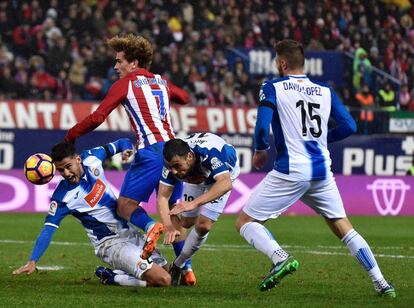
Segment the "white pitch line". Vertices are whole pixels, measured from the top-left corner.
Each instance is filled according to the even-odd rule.
[[[66,267],[60,266],[37,266],[37,269],[41,270],[45,270],[54,271],[62,270]]]
[[[282,247],[287,248],[292,251],[299,253],[318,255],[329,255],[348,256],[351,255],[347,252],[341,252],[323,251],[313,250],[316,248],[311,246],[289,245],[282,245]],[[217,251],[222,250],[239,251],[256,252],[253,248],[247,245],[235,245],[231,244],[227,245],[225,244],[221,245],[213,244],[205,244],[201,249],[208,251]],[[52,241],[51,244],[53,245],[68,246],[93,246],[89,243],[83,242],[66,242]],[[373,253],[377,257],[385,258],[408,259],[414,259],[414,256],[410,255],[393,255],[378,253]],[[375,250],[379,250],[383,249],[385,250],[392,249],[399,250],[403,249],[414,250],[414,247],[408,246],[410,247],[394,246],[395,247],[387,246],[378,246],[372,248]],[[0,240],[0,243],[15,244],[33,244],[35,241],[8,240]],[[319,249],[342,249],[346,250],[346,246],[329,246],[317,245],[316,247]],[[159,245],[159,250],[169,249],[167,245]]]

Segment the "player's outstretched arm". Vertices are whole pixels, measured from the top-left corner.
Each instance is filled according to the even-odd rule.
[[[189,94],[184,90],[176,86],[170,82],[169,81],[170,94],[171,100],[181,105],[185,105],[189,104]]]
[[[44,225],[44,226],[38,237],[34,247],[29,261],[23,266],[13,271],[14,275],[25,273],[28,275],[32,274],[36,269],[36,263],[45,252],[49,245],[53,235],[56,230],[56,228],[49,225]]]
[[[65,141],[70,143],[74,143],[77,138],[93,130],[103,123],[110,113],[119,105],[126,95],[128,87],[128,83],[122,80],[119,80],[113,84],[105,98],[96,110],[88,116],[69,129],[64,139]]]
[[[216,182],[214,183],[208,191],[195,199],[189,202],[185,201],[179,203],[170,211],[170,215],[177,215],[181,213],[186,211],[190,211],[207,203],[215,200],[222,196],[226,193],[232,189],[232,182],[230,176],[230,172],[224,172],[226,173],[219,174],[214,178]]]
[[[164,226],[164,244],[171,244],[180,233],[174,226],[169,215],[169,200],[172,194],[173,190],[173,186],[166,185],[161,182],[159,184],[159,189],[157,197],[157,206],[160,217],[161,222]]]

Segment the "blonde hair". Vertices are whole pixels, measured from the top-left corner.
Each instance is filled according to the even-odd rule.
[[[132,34],[128,34],[128,35],[120,37],[121,36],[116,36],[108,40],[107,41],[107,45],[117,52],[124,52],[125,58],[129,63],[137,59],[140,67],[147,69],[149,68],[152,61],[153,49],[150,41],[145,38],[141,36],[136,36]]]

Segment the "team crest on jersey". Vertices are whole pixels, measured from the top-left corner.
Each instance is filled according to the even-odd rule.
[[[58,205],[56,201],[52,201],[50,204],[50,206],[48,214],[52,216],[55,216],[57,209]]]
[[[99,179],[97,179],[97,180],[89,194],[84,197],[85,201],[92,207],[93,207],[97,204],[98,204],[104,194],[106,187],[105,183],[103,182]]]
[[[213,170],[215,170],[220,167],[224,165],[223,164],[218,158],[214,157],[211,160],[211,165]]]
[[[167,178],[169,173],[169,170],[165,167],[163,167],[162,173],[162,177],[165,178]]]
[[[101,174],[100,173],[99,169],[94,169],[93,172],[96,177],[97,177]]]
[[[138,264],[137,264],[140,269],[140,270],[145,271],[147,269],[148,265],[145,261],[145,260],[143,261],[139,261]]]

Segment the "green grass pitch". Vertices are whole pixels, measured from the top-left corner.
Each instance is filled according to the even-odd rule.
[[[198,279],[197,286],[172,288],[132,288],[101,285],[94,275],[95,267],[102,264],[95,255],[83,228],[72,218],[65,219],[55,235],[49,248],[38,264],[42,269],[30,276],[12,276],[12,270],[24,264],[31,252],[35,239],[43,224],[44,214],[0,214],[0,306],[9,307],[23,306],[28,307],[138,307],[285,307],[414,307],[414,217],[350,217],[355,229],[361,233],[370,244],[384,274],[396,287],[398,298],[393,300],[378,297],[373,290],[371,282],[362,268],[349,254],[347,249],[333,235],[320,217],[304,217],[284,216],[267,224],[282,246],[299,260],[300,266],[297,272],[283,280],[280,285],[268,292],[260,292],[257,285],[270,268],[270,262],[266,257],[247,245],[234,228],[235,216],[222,216],[214,227],[206,244],[193,258],[193,267]],[[160,245],[161,250],[170,262],[173,258],[172,248]]]

